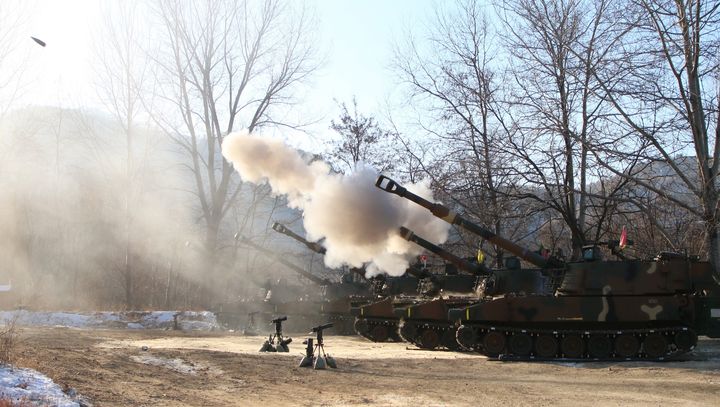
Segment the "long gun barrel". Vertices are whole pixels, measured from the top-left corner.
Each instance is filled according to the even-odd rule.
[[[490,274],[490,270],[482,264],[474,264],[467,261],[418,236],[412,231],[404,227],[400,227],[400,236],[407,240],[415,243],[429,251],[436,254],[445,260],[451,263],[460,269],[471,274],[478,275],[485,275]]]
[[[311,250],[315,252],[320,254],[325,255],[327,250],[324,246],[316,242],[311,242],[307,240],[301,236],[291,230],[284,225],[277,222],[274,222],[272,226],[273,229],[278,232],[286,235],[298,241],[306,246]],[[349,270],[354,273],[357,274],[363,278],[365,278],[365,269],[363,268],[350,267]]]
[[[285,226],[275,221],[272,226],[273,229],[278,232],[286,235],[294,239],[308,247],[311,250],[315,252],[323,255],[326,253],[327,249],[320,244],[316,242],[311,242],[294,232]]]
[[[242,235],[237,235],[237,239],[242,243],[259,251],[271,257],[277,261],[318,285],[325,285],[329,284],[329,281],[316,276],[306,271],[294,264],[287,261],[269,250],[254,243],[249,239]]]
[[[451,224],[460,226],[464,229],[481,237],[489,242],[498,246],[506,250],[514,255],[542,268],[561,267],[563,264],[552,258],[546,258],[538,254],[516,244],[472,222],[453,212],[448,208],[441,204],[431,202],[409,191],[390,178],[382,175],[378,177],[375,186],[387,192],[403,197],[416,203],[426,208],[435,216]]]

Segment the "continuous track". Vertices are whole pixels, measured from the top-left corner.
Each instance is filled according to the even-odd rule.
[[[357,334],[373,342],[401,342],[402,340],[398,333],[398,327],[399,319],[395,319],[368,317],[360,317],[360,316],[355,319],[354,327]]]
[[[690,351],[697,345],[697,336],[693,330],[684,326],[675,326],[639,329],[559,329],[527,328],[485,324],[467,324],[459,327],[456,333],[457,342],[465,349],[476,351],[489,357],[504,360],[556,360],[649,361],[659,361],[671,359]]]

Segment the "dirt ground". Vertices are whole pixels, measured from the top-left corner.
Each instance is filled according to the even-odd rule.
[[[304,348],[301,342],[306,335],[292,335],[291,354],[261,354],[257,352],[265,338],[239,335],[223,332],[212,333],[165,331],[87,330],[60,328],[23,328],[16,354],[15,365],[36,369],[59,383],[75,389],[97,406],[232,406],[236,405],[371,406],[559,405],[720,405],[720,341],[702,338],[697,350],[680,361],[657,363],[537,363],[492,361],[476,354],[408,349],[405,344],[375,344],[358,337],[340,337],[326,334],[326,350],[337,358],[338,369],[321,371],[297,367]]]

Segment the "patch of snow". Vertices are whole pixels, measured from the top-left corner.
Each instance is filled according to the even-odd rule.
[[[80,403],[76,401],[77,397],[73,398],[64,393],[60,387],[49,378],[34,370],[22,368],[15,368],[8,366],[0,366],[0,399],[10,400],[13,405],[24,405],[29,404],[43,406],[80,407]]]
[[[36,312],[24,310],[0,311],[0,324],[17,318],[17,324],[23,326],[59,326],[77,328],[116,328],[139,329],[175,329],[177,320],[177,328],[183,330],[216,330],[220,328],[215,316],[212,312],[176,311],[128,312],[106,312],[84,313],[52,312]]]
[[[197,367],[194,365],[179,358],[172,359],[159,357],[150,355],[143,355],[139,356],[133,356],[130,358],[136,362],[155,366],[164,367],[177,372],[181,373],[194,375],[197,374]]]
[[[181,330],[194,330],[207,331],[216,329],[217,323],[216,321],[211,322],[207,321],[180,321],[179,326]]]
[[[585,366],[586,365],[582,363],[566,362],[549,362],[551,363],[560,366],[568,367],[573,368],[584,368]]]

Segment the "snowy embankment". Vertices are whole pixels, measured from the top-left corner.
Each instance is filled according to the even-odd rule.
[[[14,311],[0,311],[0,325],[7,321],[11,321],[17,318],[16,322],[17,326],[58,326],[78,328],[110,328],[143,329],[163,329],[202,330],[206,331],[221,329],[213,312],[174,311],[122,312],[70,313],[66,312],[36,312],[24,310],[16,310]]]
[[[64,391],[55,383],[49,378],[36,371],[29,369],[17,368],[0,365],[0,400],[10,401],[12,405],[55,406],[68,407],[78,407],[90,404],[79,396],[71,389]]]

